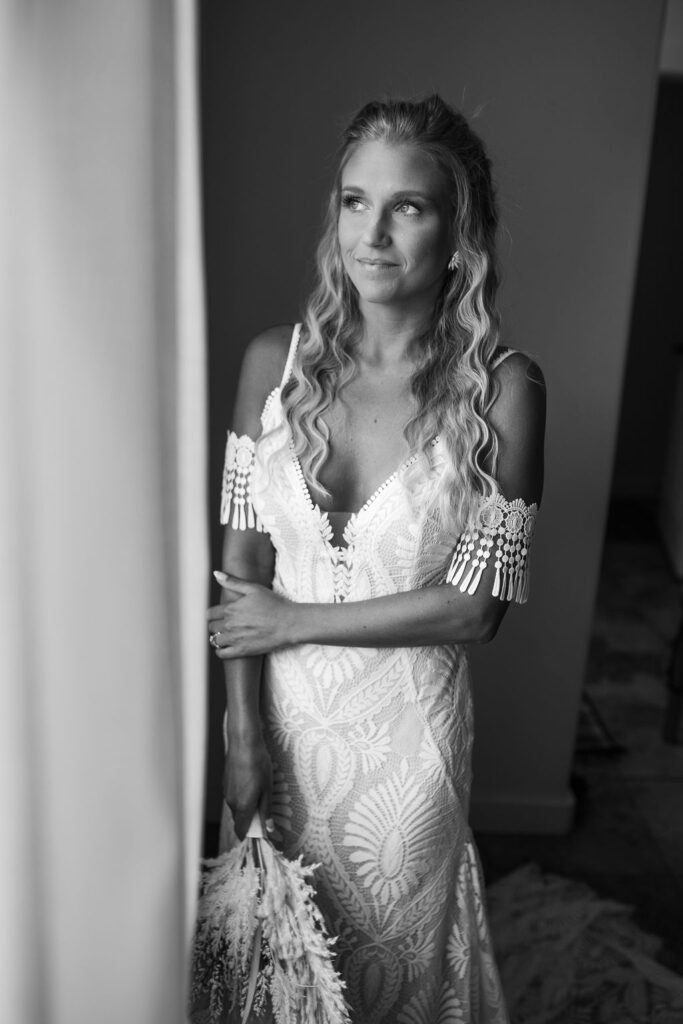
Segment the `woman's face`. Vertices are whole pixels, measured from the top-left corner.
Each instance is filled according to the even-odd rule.
[[[452,254],[447,199],[442,174],[429,157],[418,148],[407,144],[392,145],[381,142],[369,142],[360,145],[352,154],[343,169],[341,181],[341,203],[338,226],[338,236],[344,267],[359,294],[362,309],[363,302],[407,305],[433,303],[439,292]]]

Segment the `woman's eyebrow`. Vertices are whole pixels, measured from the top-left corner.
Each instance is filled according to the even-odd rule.
[[[393,194],[393,199],[417,197],[425,201],[433,201],[434,197],[430,194],[416,189],[408,189],[399,191]]]
[[[434,198],[431,194],[415,189],[404,189],[391,194],[389,198],[393,200],[404,198],[416,197],[426,201],[434,202]],[[351,192],[365,196],[366,194],[365,190],[358,186],[351,184],[346,184],[341,186],[341,191],[346,192]]]

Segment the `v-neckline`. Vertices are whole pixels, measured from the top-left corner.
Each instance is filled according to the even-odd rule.
[[[355,525],[360,517],[364,515],[375,503],[379,498],[397,479],[400,472],[415,460],[415,455],[410,456],[399,465],[372,493],[359,509],[350,513],[343,511],[336,513],[331,510],[323,509],[313,498],[304,475],[300,461],[294,450],[292,442],[290,440],[290,453],[292,462],[302,495],[311,511],[319,521],[321,533],[325,541],[337,552],[346,550],[352,546],[355,532]],[[342,544],[334,544],[334,531],[329,517],[334,514],[345,515],[349,516],[341,535]]]
[[[311,494],[299,459],[295,452],[291,438],[289,444],[290,455],[301,493],[310,510],[317,518],[323,539],[336,554],[346,551],[353,547],[358,522],[374,505],[381,496],[398,480],[400,473],[414,463],[419,456],[415,453],[409,456],[377,487],[358,510],[352,512],[325,510],[314,500]],[[334,544],[334,532],[329,515],[349,515],[341,535],[342,544]],[[440,439],[438,434],[432,440],[431,444],[435,447]]]
[[[300,461],[294,450],[293,442],[290,435],[288,446],[292,465],[298,481],[300,492],[311,513],[316,517],[321,535],[336,559],[342,558],[343,554],[353,547],[358,522],[375,504],[384,493],[398,480],[400,473],[414,463],[419,456],[415,453],[409,456],[377,487],[358,510],[350,513],[344,512],[334,513],[324,509],[313,499],[306,481]],[[349,515],[341,535],[342,544],[334,544],[334,531],[329,518],[330,514]],[[266,400],[261,418],[263,422],[273,402],[281,396],[282,384],[272,389]],[[435,447],[440,441],[440,435],[436,434],[430,443]]]

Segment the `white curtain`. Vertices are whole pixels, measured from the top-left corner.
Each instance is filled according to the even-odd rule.
[[[0,1017],[9,1024],[167,1024],[184,1021],[186,962],[200,847],[205,693],[207,562],[205,371],[200,253],[195,11],[192,0],[0,0],[0,189],[0,458]]]

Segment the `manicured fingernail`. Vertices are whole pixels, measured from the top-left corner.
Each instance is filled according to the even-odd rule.
[[[227,584],[229,580],[229,576],[224,572],[217,570],[212,573],[219,584],[223,585]]]
[[[267,832],[272,833],[275,829],[274,822],[272,818],[268,818],[265,822],[265,827]]]

